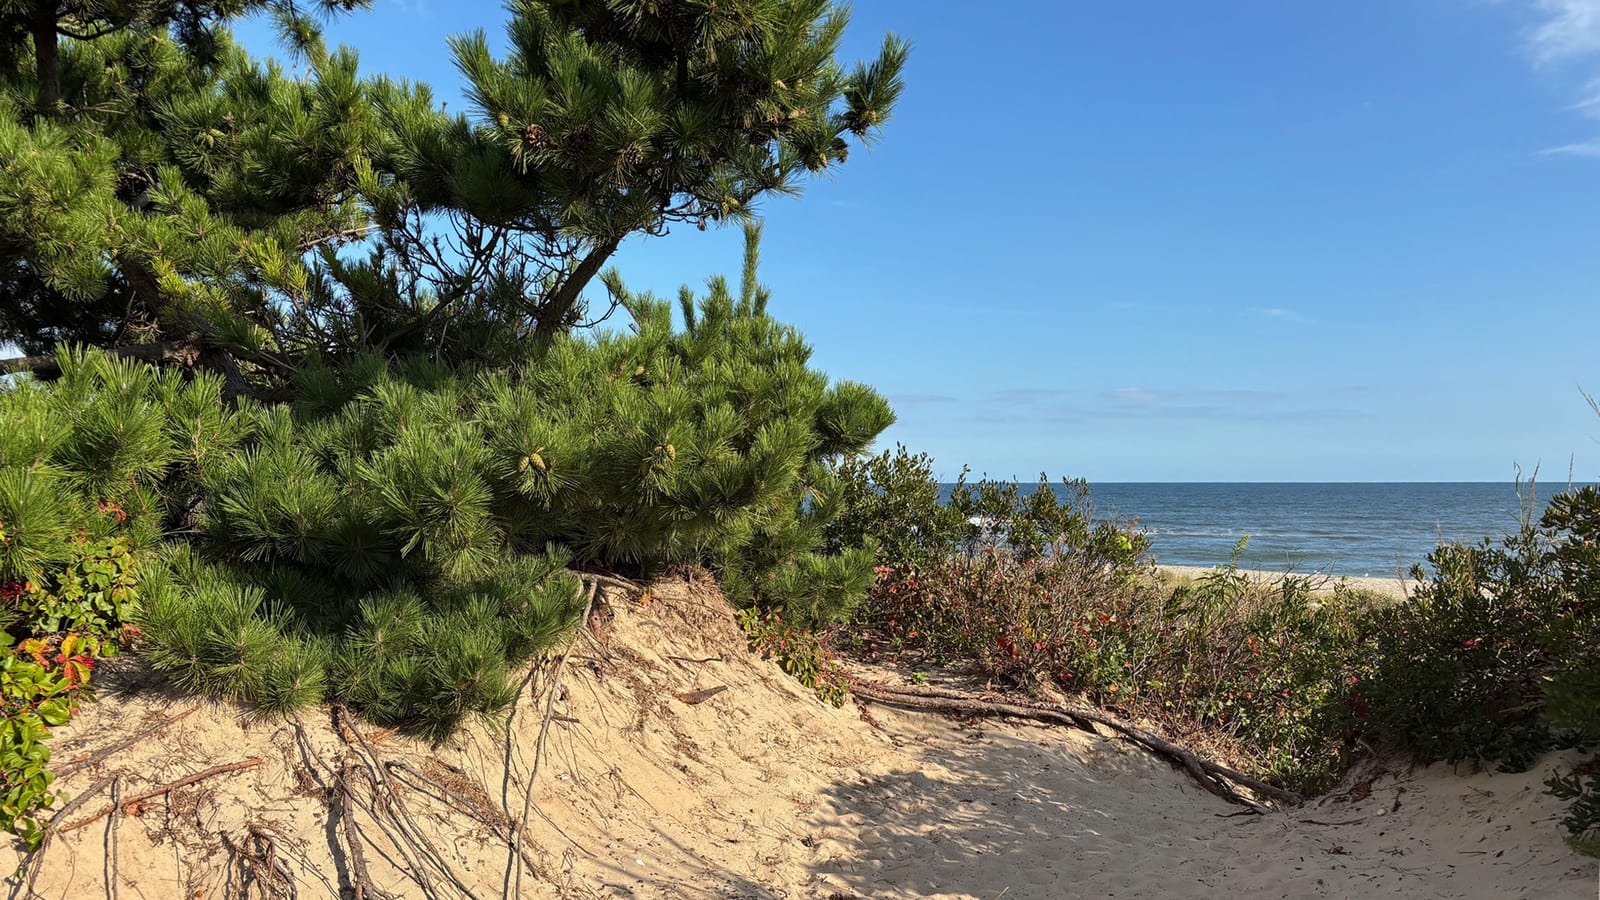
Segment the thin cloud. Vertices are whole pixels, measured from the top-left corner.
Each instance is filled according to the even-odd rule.
[[[1249,389],[1184,389],[1162,390],[1140,387],[1124,387],[1101,391],[1040,388],[1022,388],[996,391],[984,398],[983,404],[967,420],[987,424],[1087,424],[1123,421],[1200,421],[1273,422],[1360,418],[1368,415],[1360,408],[1337,404],[1327,392],[1297,395],[1284,392]]]
[[[1528,43],[1536,61],[1541,64],[1550,64],[1600,53],[1600,0],[1534,0],[1533,6],[1541,18],[1540,23],[1529,32]]]
[[[1263,317],[1301,324],[1313,324],[1313,320],[1292,309],[1277,307],[1259,308],[1254,311]]]
[[[1536,24],[1526,33],[1526,47],[1535,64],[1542,67],[1560,64],[1600,67],[1600,0],[1518,0],[1530,7],[1536,18]],[[1539,151],[1539,155],[1600,158],[1600,138],[1545,148]],[[1591,118],[1600,118],[1600,74],[1590,77],[1580,99],[1569,109]]]
[[[1161,398],[1159,394],[1139,387],[1126,387],[1112,390],[1110,394],[1113,398],[1138,403],[1149,404],[1159,402]]]
[[[1557,155],[1596,158],[1600,158],[1600,138],[1589,141],[1557,146],[1543,149],[1538,152],[1542,155]]]
[[[888,395],[892,405],[901,406],[907,406],[941,404],[953,402],[958,398],[950,395],[927,393],[899,393]]]

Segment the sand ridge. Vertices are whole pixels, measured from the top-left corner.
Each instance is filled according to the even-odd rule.
[[[1518,775],[1373,768],[1320,802],[1267,817],[1244,816],[1143,751],[1110,738],[1019,724],[970,722],[878,705],[828,708],[773,664],[748,654],[731,613],[715,591],[679,578],[656,584],[649,605],[615,594],[605,640],[581,639],[572,647],[534,787],[525,835],[540,872],[517,875],[504,839],[460,809],[463,796],[519,817],[544,706],[526,697],[508,731],[474,728],[436,749],[368,727],[379,755],[452,780],[462,793],[447,803],[413,792],[408,800],[473,896],[688,898],[1011,898],[1216,896],[1265,897],[1591,897],[1596,889],[1596,864],[1571,852],[1559,839],[1560,806],[1540,784],[1559,757]],[[121,897],[284,897],[242,877],[241,851],[253,830],[271,834],[301,897],[338,897],[350,871],[325,796],[328,762],[347,752],[325,714],[306,713],[303,734],[291,724],[253,722],[237,708],[207,704],[153,738],[62,779],[69,794],[116,775],[130,792],[223,762],[256,756],[261,766],[206,780],[116,819],[116,866],[108,856],[113,818],[62,835],[44,858],[37,895],[50,898],[105,897],[111,875]],[[54,737],[58,764],[66,764],[197,704],[133,675],[122,693],[108,693]],[[422,896],[389,837],[369,827],[367,854],[376,884],[396,897]],[[461,895],[440,883],[438,897]]]

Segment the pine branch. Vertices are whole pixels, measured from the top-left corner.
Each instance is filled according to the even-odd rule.
[[[191,366],[198,360],[199,350],[192,342],[168,341],[150,344],[128,345],[106,348],[105,352],[116,356],[150,362],[169,360]],[[48,354],[0,360],[0,376],[29,372],[36,374],[51,374],[59,371],[59,362],[55,354]]]

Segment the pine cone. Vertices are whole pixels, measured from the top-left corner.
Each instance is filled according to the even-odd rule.
[[[549,144],[549,137],[547,132],[539,125],[530,123],[526,127],[523,133],[523,138],[524,142],[536,148],[543,148]]]
[[[581,123],[572,129],[567,135],[567,149],[574,154],[583,153],[588,147],[591,136],[591,130],[587,123]]]
[[[643,150],[636,144],[630,144],[624,150],[621,157],[623,164],[629,167],[634,167],[643,162],[644,156]]]

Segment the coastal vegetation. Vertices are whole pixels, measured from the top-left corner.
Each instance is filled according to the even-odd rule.
[[[900,450],[842,466],[852,501],[833,531],[898,554],[880,558],[879,579],[841,636],[845,647],[914,671],[949,665],[1001,684],[1049,696],[1073,695],[1211,748],[1267,781],[1307,795],[1327,790],[1361,758],[1385,754],[1522,771],[1549,750],[1592,747],[1600,742],[1600,660],[1600,491],[1591,485],[1556,495],[1537,519],[1529,509],[1518,532],[1472,545],[1442,544],[1412,571],[1417,586],[1403,603],[1299,576],[1262,584],[1249,578],[1232,562],[1176,586],[1157,577],[1141,535],[1126,523],[1096,520],[1084,485],[1067,482],[1058,496],[1042,478],[1035,491],[1013,484],[958,484],[945,507],[928,458]],[[1600,828],[1600,776],[1585,767],[1551,778],[1549,789],[1573,801],[1565,824],[1576,846],[1594,853]]]
[[[708,567],[739,612],[751,644],[833,704],[845,702],[851,660],[962,671],[998,688],[1090,704],[1213,750],[1267,783],[1299,792],[1325,791],[1366,754],[1525,768],[1546,750],[1600,742],[1600,493],[1575,489],[1505,540],[1439,547],[1403,604],[1291,577],[1264,588],[1230,564],[1176,587],[1157,579],[1148,541],[1133,524],[1096,518],[1086,485],[961,480],[945,498],[928,458],[903,450],[866,455],[894,414],[870,386],[829,380],[759,281],[755,205],[842,164],[891,117],[908,48],[891,35],[875,58],[849,68],[836,60],[848,15],[828,0],[735,0],[722,4],[517,1],[510,9],[508,57],[496,60],[481,34],[450,42],[469,87],[470,113],[448,115],[425,86],[359,75],[355,54],[325,47],[314,21],[288,3],[89,6],[0,12],[0,338],[30,354],[1,364],[0,515],[0,823],[36,846],[53,793],[48,737],[89,694],[97,660],[131,649],[181,690],[239,702],[263,718],[335,701],[374,721],[434,740],[515,704],[520,674],[587,621],[582,576],[646,576],[683,563]],[[667,301],[633,290],[607,265],[624,240],[731,223],[747,228],[743,271]],[[250,10],[271,13],[307,74],[253,60],[227,36],[228,19]],[[1552,778],[1579,846],[1600,847],[1600,776],[1587,767]]]
[[[453,38],[450,48],[469,83],[469,113],[447,114],[425,85],[359,76],[354,52],[326,48],[315,17],[290,3],[6,7],[0,84],[0,340],[31,354],[0,363],[0,453],[0,587],[6,604],[5,707],[0,753],[4,822],[32,845],[41,839],[38,811],[53,802],[47,736],[86,694],[95,658],[130,646],[181,689],[240,702],[262,717],[338,700],[369,718],[433,738],[508,707],[519,690],[514,669],[545,653],[579,621],[586,602],[573,569],[642,573],[680,562],[709,565],[737,602],[810,630],[845,616],[873,579],[871,552],[823,547],[823,530],[841,508],[829,461],[862,452],[893,419],[874,391],[817,372],[802,336],[770,315],[758,275],[757,202],[798,192],[805,177],[838,167],[892,115],[907,45],[890,35],[875,58],[850,67],[836,59],[849,14],[828,0],[740,0],[722,5],[516,2],[509,7],[509,55],[494,59],[482,34]],[[624,239],[728,223],[747,225],[748,256],[738,285],[714,278],[702,299],[686,288],[674,304],[632,291],[605,265]],[[247,12],[269,15],[302,71],[254,60],[229,38],[228,21]],[[360,4],[326,3],[319,14],[346,13]],[[620,313],[626,327],[587,328]]]

